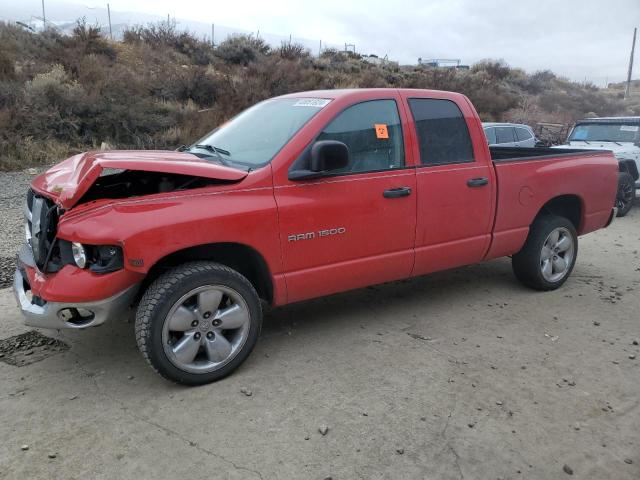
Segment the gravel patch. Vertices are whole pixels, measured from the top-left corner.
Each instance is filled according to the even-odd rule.
[[[26,172],[0,172],[0,232],[3,232],[0,236],[0,288],[5,288],[10,286],[13,280],[13,274],[15,267],[15,253],[25,240],[24,233],[24,223],[22,210],[28,186],[34,176]]]
[[[69,349],[68,345],[60,340],[48,337],[34,330],[32,330],[21,334],[0,340],[0,361],[19,367],[40,361],[52,355]]]

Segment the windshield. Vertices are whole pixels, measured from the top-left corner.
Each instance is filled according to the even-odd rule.
[[[617,123],[603,123],[601,124],[593,123],[577,124],[574,128],[569,138],[569,141],[588,141],[623,142],[638,142],[640,126],[636,125]]]
[[[245,167],[254,168],[268,164],[281,149],[305,123],[331,101],[329,99],[311,98],[281,98],[264,101],[244,111],[192,145],[188,150],[206,158],[231,166],[238,164]]]

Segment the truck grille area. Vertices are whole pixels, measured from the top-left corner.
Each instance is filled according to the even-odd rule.
[[[36,266],[42,271],[56,271],[59,267],[59,252],[56,251],[56,232],[58,220],[58,211],[56,206],[50,199],[36,194],[33,190],[29,190],[27,196],[25,208],[25,233],[27,242],[31,248]]]

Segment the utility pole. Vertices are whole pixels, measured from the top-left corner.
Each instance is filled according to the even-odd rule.
[[[215,47],[215,27],[213,23],[212,22],[211,29],[212,35],[211,39],[212,43],[212,47],[216,48]]]
[[[319,46],[318,57],[322,56],[321,55],[322,49],[322,42],[321,38],[319,42]]]
[[[109,27],[110,39],[113,40],[112,26],[110,12],[110,7],[109,3],[107,3],[107,7],[108,17]]]
[[[43,26],[43,30],[46,29],[46,20],[45,9],[45,5],[44,0],[42,0],[42,8]]]
[[[629,97],[630,93],[630,89],[631,81],[633,66],[634,54],[636,39],[637,28],[634,28],[634,31],[631,51],[628,70],[627,83],[625,91],[625,99]]]

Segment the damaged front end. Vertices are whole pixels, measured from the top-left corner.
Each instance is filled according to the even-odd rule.
[[[47,290],[53,290],[51,281],[58,273],[66,278],[74,277],[80,267],[74,255],[74,243],[58,238],[56,234],[59,220],[64,211],[50,199],[29,189],[24,209],[26,242],[17,254],[17,266],[14,278],[14,293],[27,325],[42,328],[82,328],[99,325],[114,315],[124,312],[131,303],[138,289],[138,281],[103,299],[84,302],[67,302],[49,301],[45,299]],[[87,274],[113,272],[122,268],[122,254],[120,248],[108,246],[109,252],[121,252],[112,256],[110,261],[99,261],[95,263],[98,268],[88,268]],[[103,256],[108,256],[103,247],[99,250],[96,258],[100,258],[101,250]],[[101,274],[107,283],[113,280]],[[69,265],[68,270],[64,270],[65,265]],[[86,283],[84,279],[80,279],[80,283]],[[61,284],[66,284],[63,277]]]
[[[177,152],[131,151],[89,152],[72,157],[55,166],[35,179],[28,193],[25,209],[27,242],[33,254],[34,263],[40,272],[54,273],[69,263],[99,273],[108,273],[122,267],[122,248],[117,245],[82,245],[56,237],[57,224],[66,212],[78,206],[101,202],[196,189],[236,182],[246,177],[247,172],[206,161],[188,153]]]
[[[25,215],[25,228],[26,240],[31,250],[35,264],[41,271],[47,271],[47,265],[52,256],[54,247],[56,243],[56,230],[60,212],[58,206],[50,199],[36,194],[31,188],[28,192],[24,211]]]
[[[64,231],[65,218],[73,211],[89,211],[122,199],[146,197],[237,182],[246,177],[247,172],[213,164],[186,153],[168,152],[90,152],[70,158],[37,177],[28,192],[24,209],[26,243],[18,252],[14,286],[14,291],[27,325],[45,328],[82,328],[98,325],[113,316],[123,312],[132,302],[143,278],[141,273],[126,269],[124,263],[124,242],[119,237],[112,237],[103,244],[99,242],[83,242],[72,232],[58,233],[58,228]]]
[[[167,192],[173,189],[182,189],[195,188],[207,184],[237,182],[247,177],[248,171],[228,167],[205,160],[188,153],[168,151],[116,151],[114,152],[89,152],[74,156],[60,163],[34,179],[32,186],[37,193],[50,197],[63,209],[69,209],[80,203],[102,198],[121,198]]]

